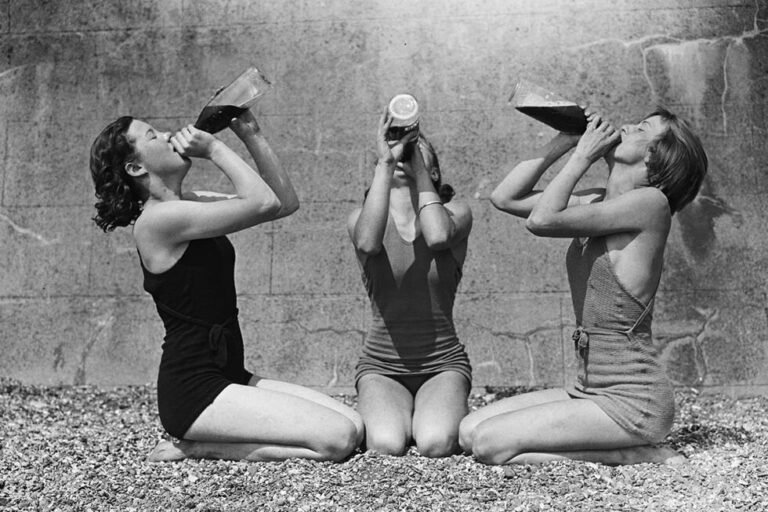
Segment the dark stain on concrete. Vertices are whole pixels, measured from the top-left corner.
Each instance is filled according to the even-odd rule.
[[[59,343],[54,349],[53,354],[54,352],[54,356],[53,369],[54,371],[64,366],[64,348],[63,343]]]
[[[718,196],[713,189],[714,188],[710,180],[705,180],[700,193],[694,201],[677,214],[681,226],[682,238],[686,247],[695,260],[702,261],[708,258],[716,244],[715,220],[724,215],[730,215],[738,226],[742,221],[741,213],[728,205],[726,201]]]

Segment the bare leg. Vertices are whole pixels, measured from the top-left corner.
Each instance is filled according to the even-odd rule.
[[[318,460],[327,460],[318,457],[317,452],[310,449],[297,447],[252,443],[219,443],[192,441],[183,440],[175,443],[166,440],[159,442],[147,459],[151,462],[171,461],[189,458],[198,458],[232,460],[263,461],[279,461],[291,458],[302,458]]]
[[[297,396],[256,387],[231,384],[225,388],[199,416],[185,434],[185,440],[176,444],[165,442],[160,443],[149,456],[149,461],[176,460],[187,457],[238,460],[282,460],[293,457],[302,457],[317,460],[340,460],[349,455],[356,445],[357,430],[353,422],[343,415],[327,407]]]
[[[506,413],[519,410],[538,405],[555,401],[569,400],[570,398],[564,389],[547,389],[518,395],[510,397],[494,402],[471,413],[464,418],[461,422],[459,430],[459,444],[466,454],[472,454],[472,445],[475,428],[484,421],[495,416]]]
[[[458,452],[458,434],[459,424],[468,411],[467,400],[470,384],[463,375],[454,371],[446,371],[433,376],[422,385],[416,393],[413,420],[413,437],[420,454],[429,457],[443,457],[452,455]]]
[[[370,374],[362,376],[358,383],[358,408],[363,418],[365,425],[367,448],[383,454],[394,455],[402,455],[405,451],[411,438],[411,421],[413,409],[413,398],[408,390],[402,384],[388,377],[374,374]]]
[[[548,460],[574,459],[613,464],[666,461],[670,460],[671,450],[650,446],[642,439],[628,432],[615,423],[592,400],[570,399],[545,403],[493,416],[476,425],[472,438],[472,450],[478,460],[490,464],[525,463],[536,463]]]
[[[289,394],[311,401],[335,411],[345,416],[355,425],[357,434],[356,438],[358,446],[363,440],[364,432],[364,426],[362,417],[353,409],[333,398],[325,394],[303,386],[281,381],[266,379],[261,379],[256,382],[255,386],[259,388]]]

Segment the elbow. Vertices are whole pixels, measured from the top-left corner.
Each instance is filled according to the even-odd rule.
[[[490,197],[490,201],[495,208],[506,213],[523,218],[527,215],[528,211],[523,208],[520,202],[502,194],[497,190],[493,191]]]
[[[428,234],[425,232],[423,232],[425,242],[428,248],[433,251],[439,251],[447,249],[450,247],[450,237],[447,233],[433,234]]]
[[[547,236],[551,224],[546,216],[539,213],[532,212],[526,220],[525,226],[528,231],[537,236]]]
[[[283,204],[273,192],[265,197],[261,197],[257,200],[253,201],[252,212],[253,221],[257,224],[263,222],[273,220],[279,215]]]
[[[506,204],[505,197],[500,192],[498,188],[494,189],[490,196],[490,200],[492,205],[497,209],[502,211],[506,211],[505,202]]]
[[[294,213],[298,210],[300,206],[298,198],[295,198],[294,200],[282,203],[275,217],[277,219],[289,216]]]
[[[273,218],[278,216],[283,206],[282,203],[277,196],[273,194],[273,196],[266,200],[262,206],[262,210],[263,214]]]
[[[356,245],[357,250],[361,253],[367,256],[373,256],[377,254],[381,251],[381,245],[379,242],[378,244],[372,241],[360,240]]]

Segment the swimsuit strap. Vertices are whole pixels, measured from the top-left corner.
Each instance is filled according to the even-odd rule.
[[[179,320],[208,329],[208,343],[209,349],[213,352],[216,365],[222,368],[226,366],[228,356],[227,351],[227,333],[233,325],[237,325],[238,311],[235,307],[234,314],[221,323],[211,323],[181,313],[160,302],[156,302],[157,308]]]
[[[655,301],[655,295],[649,302],[641,314],[636,320],[632,327],[626,332],[628,333],[634,331],[637,326],[642,322],[652,309],[653,305]]]

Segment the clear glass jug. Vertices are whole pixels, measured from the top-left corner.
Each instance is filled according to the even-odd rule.
[[[517,84],[514,91],[509,100],[517,110],[559,131],[574,134],[581,134],[586,130],[587,122],[584,109],[576,103],[564,99],[555,93],[525,80],[520,80]]]
[[[214,134],[229,126],[230,121],[252,106],[256,101],[260,97],[272,87],[270,82],[256,67],[249,67],[231,83],[218,91],[205,106],[200,113],[194,127]]]

